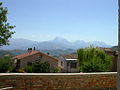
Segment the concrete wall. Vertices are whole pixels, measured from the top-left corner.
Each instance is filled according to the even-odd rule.
[[[61,72],[66,72],[67,66],[66,65],[67,63],[65,61],[65,57],[64,59],[61,55],[58,59],[58,67],[62,68],[61,69]],[[61,65],[61,62],[63,62],[63,65]]]
[[[115,72],[110,72],[108,73],[86,73],[88,74],[82,73],[76,73],[72,74],[68,73],[48,73],[40,74],[30,73],[32,74],[26,73],[21,73],[17,74],[13,73],[9,74],[0,74],[0,88],[7,87],[15,87],[12,89],[8,89],[11,90],[116,90],[116,77],[117,73]]]

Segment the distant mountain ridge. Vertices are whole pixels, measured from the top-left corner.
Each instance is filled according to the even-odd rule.
[[[99,47],[111,47],[111,46],[106,44],[106,43],[98,41],[87,42],[80,40],[74,41],[76,42],[71,42],[63,38],[57,37],[55,39],[47,41],[40,42],[38,41],[34,41],[21,38],[14,38],[10,39],[10,44],[9,46],[5,46],[1,47],[1,49],[6,50],[13,50],[17,49],[24,50],[30,47],[36,47],[36,49],[40,50],[45,49],[50,50],[63,49],[61,50],[71,49],[75,49],[75,50],[80,48],[84,48],[89,46],[91,45]]]

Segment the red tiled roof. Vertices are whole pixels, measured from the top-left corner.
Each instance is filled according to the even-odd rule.
[[[46,54],[42,53],[38,51],[32,51],[24,54],[18,55],[12,58],[15,59],[21,59],[25,57],[39,53],[40,53],[48,57],[58,61],[59,60],[55,58]]]
[[[40,52],[38,51],[33,51],[26,53],[19,55],[18,55],[12,58],[17,59],[21,59],[28,56],[38,53]]]

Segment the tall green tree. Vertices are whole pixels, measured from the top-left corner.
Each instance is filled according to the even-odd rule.
[[[16,33],[10,30],[13,29],[15,26],[10,25],[7,21],[8,8],[7,10],[6,6],[5,9],[2,5],[2,2],[0,2],[0,46],[7,45],[9,44],[9,39],[12,35],[12,34]]]
[[[81,49],[77,50],[78,56],[79,68],[80,72],[102,72],[109,71],[111,69],[112,65],[112,57],[107,55],[104,51],[98,48],[91,47],[87,47],[89,48]]]

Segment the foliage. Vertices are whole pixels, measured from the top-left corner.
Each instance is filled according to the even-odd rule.
[[[33,62],[31,66],[27,66],[24,68],[25,72],[32,73],[32,72],[35,73],[46,73],[50,72],[50,64],[47,62],[42,62],[38,60],[38,61]]]
[[[107,55],[104,51],[98,48],[90,47],[84,49],[80,49],[77,51],[78,55],[79,68],[80,72],[102,72],[109,71],[111,69],[112,63],[112,57]]]
[[[46,62],[45,62],[38,61],[34,62],[32,66],[33,68],[33,72],[36,73],[46,73],[50,71],[50,64]]]
[[[56,67],[52,67],[54,68],[51,68],[50,72],[52,73],[56,73],[60,72],[60,68]]]
[[[33,70],[32,66],[26,66],[24,69],[24,71],[28,73],[32,73],[33,71]]]
[[[13,34],[15,33],[11,31],[9,31],[15,27],[16,26],[12,26],[8,23],[7,22],[7,17],[8,11],[6,7],[5,9],[2,5],[2,2],[0,2],[0,46],[7,45],[9,44],[9,40],[8,40],[12,35]]]
[[[13,67],[12,66],[12,61],[11,57],[6,57],[8,56],[0,58],[0,73],[10,72],[11,71]]]
[[[49,63],[47,62],[42,62],[38,60],[39,61],[35,61],[34,64],[33,62],[31,66],[26,66],[24,69],[25,72],[30,73],[55,73],[60,72],[60,69],[56,67],[53,67],[51,68]]]

